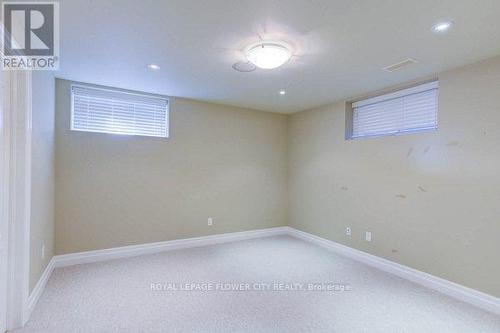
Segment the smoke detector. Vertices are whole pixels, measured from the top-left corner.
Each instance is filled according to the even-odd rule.
[[[237,62],[234,64],[232,66],[233,69],[240,72],[252,72],[256,70],[256,66],[252,63],[248,61],[249,62]]]

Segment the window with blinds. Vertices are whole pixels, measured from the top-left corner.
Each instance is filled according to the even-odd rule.
[[[169,103],[168,99],[144,94],[138,94],[109,89],[104,89],[78,85],[73,85],[71,89],[72,104],[71,121],[71,129],[77,131],[81,131],[105,133],[157,137],[168,137],[168,127]]]
[[[379,96],[356,102],[352,104],[352,125],[350,138],[374,137],[388,135],[398,135],[408,133],[432,130],[437,130],[438,92],[438,81],[435,81],[392,93]]]

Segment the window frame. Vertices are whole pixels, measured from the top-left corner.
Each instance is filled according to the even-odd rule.
[[[382,137],[392,137],[410,134],[430,132],[436,132],[439,127],[439,79],[433,79],[431,80],[422,82],[401,88],[378,94],[373,96],[355,100],[350,102],[347,102],[345,108],[345,140],[358,140]],[[365,106],[391,100],[397,99],[431,90],[437,89],[436,114],[436,126],[432,128],[419,128],[406,130],[402,130],[392,133],[387,133],[368,135],[354,136],[354,113],[355,107]],[[427,87],[426,89],[422,89],[422,87]]]
[[[118,88],[96,86],[91,84],[77,83],[72,83],[70,86],[70,98],[71,102],[70,119],[70,131],[92,133],[97,133],[111,135],[125,136],[149,138],[166,139],[170,139],[170,98],[165,96],[143,92],[138,92],[126,90]],[[80,88],[97,90],[142,97],[151,98],[155,98],[166,101],[165,124],[165,136],[123,133],[116,133],[104,131],[74,128],[74,102],[75,96],[73,88]]]

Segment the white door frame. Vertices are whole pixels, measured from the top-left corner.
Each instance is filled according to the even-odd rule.
[[[3,243],[6,247],[0,258],[3,267],[0,271],[0,290],[4,297],[0,297],[0,319],[3,323],[0,327],[1,333],[5,326],[8,331],[23,326],[28,319],[29,277],[30,257],[30,221],[31,199],[31,163],[32,109],[32,71],[18,71],[3,71],[0,76],[2,87],[2,91],[0,103],[0,146],[2,150],[0,158],[0,226],[4,239]],[[3,22],[0,20],[0,33],[3,33]],[[3,47],[0,42],[0,57]]]
[[[8,239],[8,198],[7,194],[9,190],[8,177],[8,152],[7,147],[8,133],[5,125],[6,121],[3,102],[4,88],[4,75],[2,71],[0,71],[0,215],[0,298],[0,333],[3,333],[7,328],[7,285]]]
[[[9,164],[8,169],[8,219],[7,306],[7,329],[12,329],[23,326],[28,318],[28,313],[30,250],[31,173],[32,99],[31,93],[32,85],[32,73],[28,71],[5,71],[3,76],[4,82],[4,116],[7,120],[4,124],[8,129],[7,139]]]
[[[27,308],[29,292],[30,235],[31,185],[31,134],[32,130],[31,119],[31,71],[3,71],[3,125],[2,146],[3,150],[2,183],[2,219],[7,218],[7,256],[6,303],[6,325],[9,330],[23,326],[27,320]]]
[[[10,330],[24,326],[29,317],[28,310],[30,262],[31,161],[32,113],[32,71],[21,71],[2,71],[0,78],[1,89],[0,98],[0,230],[2,237],[0,244],[4,249],[0,253],[0,296],[0,319],[0,333],[5,329]],[[3,58],[3,38],[0,38],[0,58]],[[3,22],[0,18],[0,34],[4,35],[4,27]]]

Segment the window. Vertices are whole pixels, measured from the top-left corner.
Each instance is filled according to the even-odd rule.
[[[168,99],[150,95],[131,93],[118,90],[97,88],[79,85],[72,85],[72,99],[71,130],[93,132],[158,137],[168,137],[168,117],[169,113],[168,106]]]
[[[352,124],[348,125],[348,130],[347,137],[351,139],[357,138],[381,136],[386,135],[396,135],[437,129],[438,91],[438,81],[435,81],[414,87],[352,103]]]

